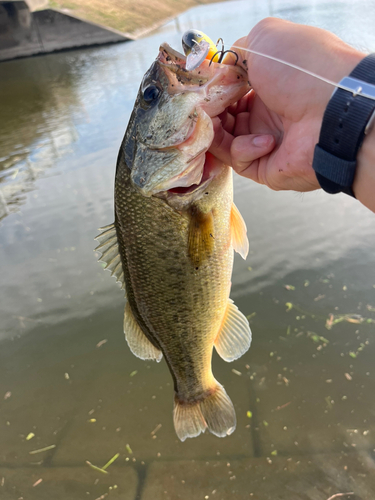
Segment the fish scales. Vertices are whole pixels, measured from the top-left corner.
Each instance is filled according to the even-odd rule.
[[[188,437],[195,437],[207,429],[216,436],[223,437],[232,433],[236,425],[235,411],[230,398],[212,373],[211,362],[213,347],[225,361],[233,361],[249,349],[252,334],[247,320],[229,298],[234,248],[245,258],[248,251],[246,226],[233,202],[232,170],[207,152],[214,136],[211,118],[218,115],[249,90],[246,73],[241,67],[205,62],[195,71],[185,71],[186,58],[164,43],[160,48],[158,57],[144,76],[118,157],[115,182],[115,222],[103,228],[99,236],[101,259],[125,290],[127,300],[124,313],[124,331],[130,350],[141,359],[159,361],[164,357],[174,381],[174,424],[177,435],[183,441]]]
[[[228,167],[217,181],[221,183],[223,177],[226,185],[225,194],[219,198],[215,194],[215,190],[209,190],[199,209],[217,212],[214,229],[215,250],[197,270],[188,253],[188,231],[191,220],[188,212],[178,213],[158,198],[145,198],[132,186],[128,169],[124,166],[118,170],[115,189],[116,225],[119,236],[120,252],[128,279],[126,283],[127,296],[133,310],[137,310],[144,323],[149,339],[162,350],[174,377],[175,390],[183,400],[189,401],[201,396],[212,387],[211,358],[214,341],[219,330],[228,300],[233,254],[229,222],[232,203],[232,174]]]

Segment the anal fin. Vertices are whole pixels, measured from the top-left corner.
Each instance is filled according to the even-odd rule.
[[[155,360],[160,363],[162,356],[162,352],[153,345],[140,328],[131,310],[129,302],[127,302],[125,307],[124,316],[124,331],[126,339],[130,349],[134,355],[143,360]]]
[[[247,236],[247,230],[246,225],[238,209],[234,203],[232,205],[230,220],[231,225],[232,245],[235,251],[240,254],[245,261],[249,250],[249,244]]]
[[[251,344],[251,340],[252,336],[248,320],[246,318],[238,309],[232,300],[228,298],[228,304],[221,329],[215,341],[215,348],[221,358],[228,362],[234,361],[243,355],[249,348]]]

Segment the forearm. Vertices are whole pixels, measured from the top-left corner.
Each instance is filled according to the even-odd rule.
[[[375,212],[375,129],[374,127],[365,138],[357,157],[357,165],[353,188],[354,193],[356,197],[361,203],[374,212]]]

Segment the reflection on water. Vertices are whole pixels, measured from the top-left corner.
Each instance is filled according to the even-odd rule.
[[[0,218],[4,218],[0,230],[0,467],[5,467],[0,484],[6,498],[37,498],[39,487],[48,498],[95,498],[105,494],[114,498],[202,498],[325,500],[337,493],[356,492],[343,500],[374,499],[375,402],[374,343],[375,293],[374,216],[349,197],[275,192],[235,177],[235,198],[249,228],[250,252],[247,261],[235,260],[232,296],[241,310],[250,317],[254,338],[250,351],[241,359],[229,365],[214,357],[214,373],[233,399],[239,423],[235,434],[222,440],[208,435],[180,444],[174,433],[172,421],[172,383],[166,365],[142,362],[130,354],[122,335],[123,295],[108,274],[103,273],[92,252],[97,228],[113,221],[113,186],[116,158],[140,80],[156,54],[159,43],[165,41],[179,49],[181,33],[191,26],[206,32],[213,38],[222,36],[228,45],[244,34],[260,19],[270,14],[327,28],[359,47],[375,50],[373,2],[357,3],[312,1],[304,4],[271,1],[233,2],[199,7],[180,16],[146,39],[121,45],[63,53],[4,63],[0,67]],[[86,460],[101,466],[118,453],[109,482],[87,466]],[[28,452],[53,445],[57,446],[34,456]],[[107,488],[118,485],[117,493]]]

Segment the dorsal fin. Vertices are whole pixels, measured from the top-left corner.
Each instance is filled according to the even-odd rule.
[[[246,318],[238,309],[232,300],[228,298],[228,303],[227,308],[220,331],[215,341],[215,347],[217,352],[225,361],[230,362],[235,360],[242,356],[249,348],[251,343],[251,332],[248,320]]]
[[[240,254],[245,261],[249,250],[249,244],[247,236],[247,230],[246,225],[237,207],[236,207],[234,203],[232,205],[230,220],[231,225],[232,245],[235,251]]]
[[[121,283],[121,288],[125,290],[125,285],[124,276],[119,249],[116,231],[116,229],[113,223],[98,229],[102,232],[95,238],[100,244],[95,249],[95,251],[99,251],[102,255],[98,261],[106,262],[105,270],[109,270],[111,272],[111,276],[115,276],[117,282]]]
[[[132,353],[139,358],[145,360],[155,360],[159,363],[162,358],[162,352],[153,345],[148,339],[139,326],[133,315],[129,302],[127,301],[124,312],[124,331],[127,342]]]
[[[212,212],[204,213],[196,209],[194,209],[191,214],[188,239],[188,250],[189,256],[194,266],[198,268],[210,255],[212,253],[214,246],[214,225]]]

